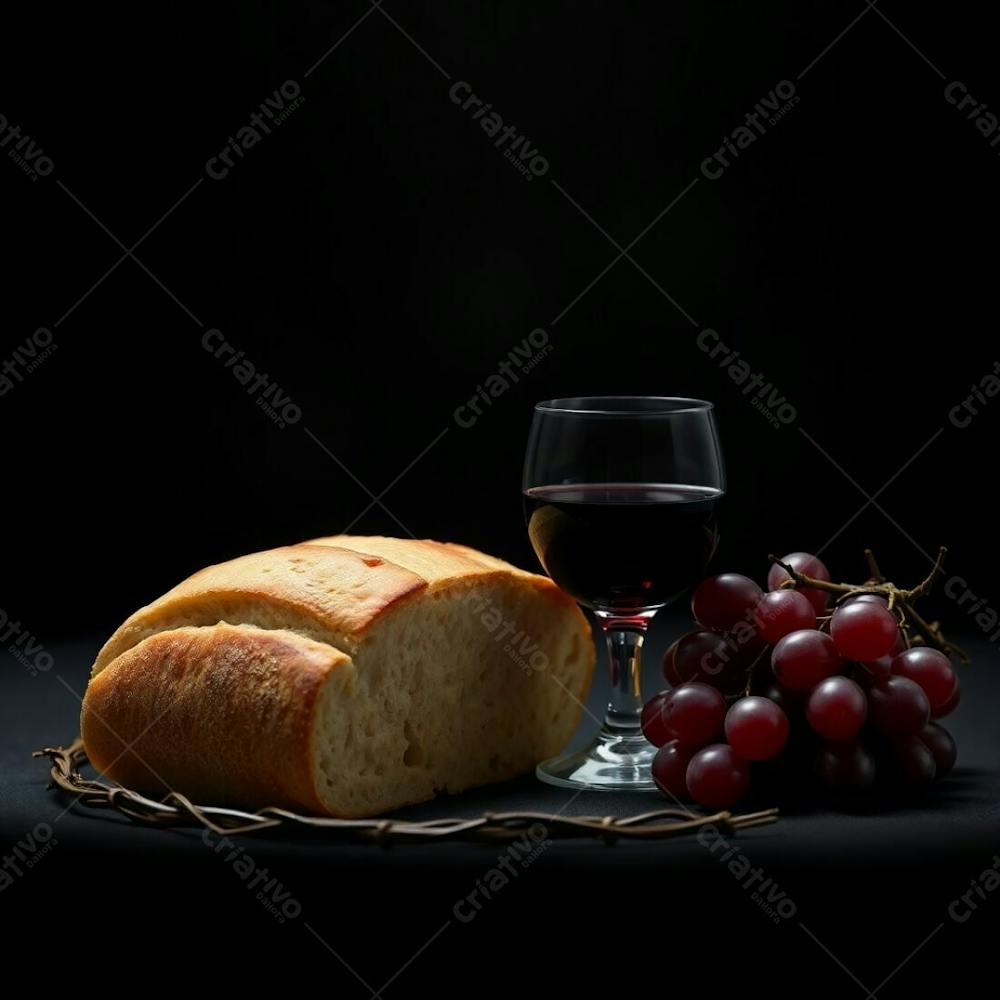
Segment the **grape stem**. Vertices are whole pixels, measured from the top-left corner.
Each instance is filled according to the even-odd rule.
[[[864,554],[869,567],[870,575],[873,582],[878,583],[882,583],[884,579],[871,549],[865,548]]]
[[[943,564],[947,551],[946,547],[940,546],[933,568],[925,579],[915,588],[911,590],[903,592],[902,596],[908,601],[912,601],[929,593],[935,579],[943,570]]]
[[[938,622],[928,622],[913,608],[913,602],[929,593],[937,576],[942,572],[947,549],[941,545],[930,573],[915,587],[909,589],[901,588],[884,578],[871,550],[864,550],[871,578],[862,585],[832,582],[809,577],[772,554],[768,557],[770,562],[781,567],[790,577],[781,584],[781,589],[808,588],[839,595],[835,603],[840,604],[848,595],[875,594],[884,597],[890,610],[899,613],[904,625],[908,622],[927,644],[948,655],[955,654],[964,665],[969,662],[968,654],[960,647],[945,639]],[[907,644],[909,640],[904,628]]]

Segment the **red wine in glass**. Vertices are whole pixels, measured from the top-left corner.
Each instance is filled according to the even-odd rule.
[[[613,483],[532,487],[524,492],[525,515],[530,539],[546,571],[558,586],[588,608],[626,612],[661,607],[680,597],[703,573],[718,543],[718,507],[724,493],[719,489],[689,485]]]
[[[641,733],[641,648],[648,623],[656,611],[678,598],[701,577],[718,541],[718,511],[725,489],[725,474],[711,402],[679,397],[616,396],[554,399],[536,405],[526,450],[522,486],[525,517],[531,542],[542,565],[557,585],[594,613],[607,637],[610,697],[602,726],[589,746],[539,763],[537,773],[542,780],[571,789],[655,790],[649,767],[656,750]]]

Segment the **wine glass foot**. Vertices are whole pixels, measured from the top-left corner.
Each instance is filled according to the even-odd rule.
[[[655,791],[657,787],[651,777],[651,764],[657,749],[640,734],[622,735],[607,731],[601,731],[591,745],[580,751],[561,755],[542,762],[536,768],[537,777],[544,782],[561,787],[599,791]]]

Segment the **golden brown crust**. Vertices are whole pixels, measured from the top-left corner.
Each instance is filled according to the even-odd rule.
[[[508,572],[514,568],[495,559],[493,566],[473,557],[475,551],[431,540],[404,539],[381,536],[349,536],[339,535],[312,539],[303,544],[314,546],[335,547],[383,558],[418,575],[430,588],[435,589],[460,581],[495,573],[499,570]]]
[[[447,542],[443,544],[451,551],[457,553],[489,569],[501,569],[519,576],[532,578],[541,581],[549,585],[558,593],[565,595],[552,583],[550,579],[524,570],[505,561],[472,548],[458,543]]]
[[[348,536],[341,535],[313,539],[303,544],[339,547],[382,557],[421,576],[430,589],[437,589],[463,581],[501,576],[515,576],[532,584],[536,589],[549,592],[555,600],[574,607],[579,611],[575,601],[553,583],[550,578],[521,569],[505,561],[461,544],[428,540],[403,539],[381,536]],[[581,622],[586,620],[580,611]]]
[[[324,812],[311,769],[313,740],[321,690],[333,671],[342,671],[341,683],[352,684],[354,667],[348,655],[290,632],[220,624],[202,628],[181,628],[147,638],[91,680],[84,701],[81,726],[89,758],[97,769],[124,786],[153,791],[177,789],[192,797],[220,803],[266,802],[314,812]]]
[[[255,553],[201,569],[148,606],[139,609],[114,633],[99,653],[92,672],[96,675],[121,654],[156,632],[187,625],[208,625],[223,621],[275,628],[274,622],[349,651],[371,626],[388,608],[425,589],[436,590],[462,582],[514,574],[570,606],[576,604],[547,578],[528,572],[464,546],[427,540],[398,539],[376,536],[330,536],[295,545]]]
[[[271,616],[283,616],[283,624],[339,645],[350,645],[352,638],[360,635],[392,604],[427,587],[424,578],[379,556],[369,556],[343,548],[304,544],[250,554],[197,572],[157,600],[134,613],[107,642],[97,657],[93,673],[98,673],[122,653],[155,632],[181,625],[208,625],[223,621],[269,626]]]

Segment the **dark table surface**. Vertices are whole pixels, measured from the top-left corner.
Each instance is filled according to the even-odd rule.
[[[723,859],[691,837],[656,843],[557,842],[542,846],[535,859],[490,893],[488,882],[504,849],[490,844],[398,845],[385,849],[280,833],[241,838],[242,853],[296,902],[284,922],[244,883],[232,862],[193,831],[140,828],[116,815],[87,809],[46,788],[47,762],[30,758],[33,748],[66,743],[76,735],[80,699],[98,640],[52,646],[53,667],[34,674],[6,650],[2,662],[3,731],[0,735],[0,846],[4,854],[0,904],[15,915],[7,943],[22,959],[44,962],[48,953],[111,955],[130,975],[193,962],[219,983],[244,976],[251,985],[307,968],[344,996],[411,992],[424,985],[460,995],[482,986],[537,991],[581,986],[623,992],[647,974],[668,977],[679,969],[731,987],[767,975],[770,986],[807,987],[822,996],[892,995],[925,987],[932,976],[994,960],[988,943],[1000,921],[1000,891],[951,907],[1000,853],[1000,737],[995,716],[1000,697],[1000,651],[984,641],[967,640],[974,664],[963,673],[963,702],[947,723],[959,743],[958,768],[921,799],[884,810],[844,813],[822,808],[784,810],[777,825],[742,832],[732,846],[767,878],[772,900],[786,900],[779,915],[769,915]],[[404,811],[413,819],[517,809],[624,816],[663,804],[656,795],[578,795],[526,778]],[[676,623],[664,621],[651,638],[646,662],[649,686],[655,685],[658,656]],[[606,689],[600,672],[589,707],[600,715]]]

